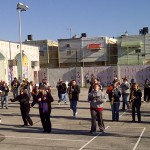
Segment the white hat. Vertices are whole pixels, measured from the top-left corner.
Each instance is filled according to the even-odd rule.
[[[36,84],[34,85],[38,87],[39,85],[40,84]]]

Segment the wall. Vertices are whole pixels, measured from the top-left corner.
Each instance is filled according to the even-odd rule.
[[[90,82],[91,78],[95,77],[99,79],[104,87],[108,86],[113,81],[114,77],[118,77],[122,83],[122,78],[127,77],[129,82],[130,82],[133,77],[138,84],[139,82],[141,86],[142,85],[144,84],[144,81],[147,77],[150,81],[150,66],[148,65],[140,65],[138,66],[110,66],[92,67],[86,67],[82,68],[82,67],[73,68],[69,68],[51,69],[41,69],[40,71],[40,75],[39,79],[42,80],[42,78],[47,78],[49,83],[52,87],[56,87],[57,82],[60,78],[61,79],[64,81],[71,81],[72,79],[76,79],[77,83],[82,87],[84,87],[86,84],[87,78]]]

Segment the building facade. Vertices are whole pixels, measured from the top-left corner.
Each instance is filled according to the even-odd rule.
[[[149,65],[150,63],[150,34],[140,34],[138,35],[126,35],[118,37],[117,46],[118,44],[118,65]]]
[[[20,49],[20,45],[21,44],[8,41],[0,41],[0,73],[0,80],[6,81],[6,82],[10,84],[14,77],[16,77],[19,79],[21,79],[21,66],[22,68],[22,77],[24,78],[28,78],[29,81],[33,81],[37,83],[38,81],[39,63],[39,47],[35,46],[25,45],[27,44],[22,44],[22,64],[21,61]]]
[[[76,67],[95,66],[103,66],[110,65],[111,62],[113,66],[117,64],[117,50],[116,39],[105,37],[88,37],[84,36],[84,37],[81,36],[80,38],[62,39],[58,39],[59,58],[59,67]]]
[[[39,48],[39,56],[40,64],[40,68],[58,68],[59,66],[59,59],[58,54],[59,56],[58,49],[58,42],[53,41],[49,40],[33,40],[32,38],[30,39],[29,39],[26,41],[24,43],[36,46],[40,47]]]

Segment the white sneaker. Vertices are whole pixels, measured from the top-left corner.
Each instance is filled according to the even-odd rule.
[[[77,116],[77,111],[75,114],[75,119]]]
[[[68,105],[66,101],[64,104],[67,105]]]
[[[1,117],[0,119],[0,124],[1,122]]]

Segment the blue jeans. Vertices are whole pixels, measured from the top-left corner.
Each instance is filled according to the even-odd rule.
[[[8,96],[2,96],[1,99],[1,103],[2,109],[4,105],[4,101],[5,101],[5,105],[7,109],[8,107]]]
[[[112,106],[112,120],[114,120],[118,121],[119,119],[119,110],[120,102],[114,102]]]
[[[18,88],[15,88],[13,91],[13,96],[15,99],[18,95]]]
[[[67,100],[67,93],[63,93],[63,95],[61,92],[60,97],[60,99],[58,100],[66,102]]]
[[[129,110],[129,101],[128,103],[129,99],[129,94],[127,93],[122,93],[122,100],[123,102],[122,109],[125,110],[125,104]]]
[[[71,100],[70,102],[71,108],[73,111],[73,116],[75,116],[75,114],[77,111],[77,100]]]

